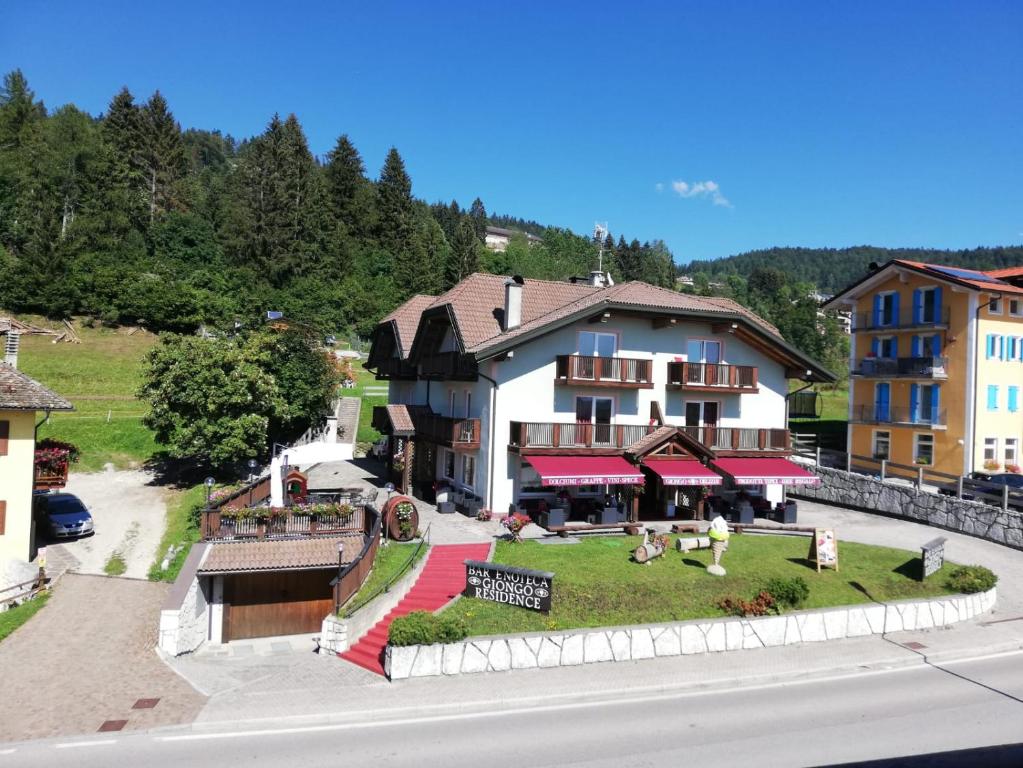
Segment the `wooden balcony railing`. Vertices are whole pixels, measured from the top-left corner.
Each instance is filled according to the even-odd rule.
[[[561,355],[556,358],[557,369],[556,378],[557,383],[567,385],[594,385],[624,388],[652,388],[652,361],[648,359],[617,357],[599,357],[576,355]]]
[[[599,449],[624,449],[658,428],[652,425],[597,424],[569,422],[552,423],[522,422],[511,421],[510,426],[510,447],[519,449],[530,448]]]
[[[419,414],[414,417],[416,435],[421,436],[431,441],[454,447],[478,447],[480,443],[480,418],[455,418],[433,414]]]
[[[240,510],[220,509],[208,509],[202,511],[201,532],[204,540],[223,540],[312,537],[317,536],[329,536],[364,531],[366,526],[366,508],[362,505],[353,507],[353,512],[348,515],[333,514],[327,515],[303,514],[298,507],[272,512],[270,507]]]
[[[909,378],[927,378],[942,379],[947,378],[947,358],[943,356],[929,357],[905,357],[891,358],[869,357],[860,360],[852,375],[866,377],[894,378],[898,377]]]
[[[421,374],[425,377],[444,379],[474,379],[478,376],[477,366],[474,358],[470,355],[464,355],[456,351],[451,351],[424,356],[419,362]]]
[[[668,387],[695,390],[734,391],[756,393],[758,389],[758,368],[754,366],[746,366],[725,364],[684,362],[669,362],[668,367]]]
[[[702,427],[686,426],[681,429],[704,445],[715,451],[791,451],[789,429],[731,427]]]
[[[376,377],[379,379],[416,379],[416,368],[408,361],[396,357],[387,358],[376,363]],[[374,367],[372,361],[369,365],[370,369]]]

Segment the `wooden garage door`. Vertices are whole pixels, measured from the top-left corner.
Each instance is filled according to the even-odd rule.
[[[315,632],[320,629],[324,617],[334,609],[334,601],[330,582],[336,575],[336,569],[231,575],[224,577],[224,641],[229,640]]]

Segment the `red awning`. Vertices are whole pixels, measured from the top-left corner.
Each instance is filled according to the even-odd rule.
[[[644,483],[644,477],[638,468],[619,456],[529,456],[524,458],[539,473],[545,486],[569,486],[617,484],[640,485]]]
[[[645,466],[661,477],[664,486],[707,486],[718,485],[722,483],[722,478],[700,462],[692,459],[656,459],[643,462]]]
[[[795,485],[817,485],[820,481],[817,476],[786,459],[780,458],[722,458],[711,461],[714,467],[732,478],[736,485],[761,485],[772,484]]]

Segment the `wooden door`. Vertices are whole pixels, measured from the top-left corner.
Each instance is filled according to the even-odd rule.
[[[324,617],[334,609],[334,599],[330,581],[337,576],[337,568],[304,571],[292,571],[230,575],[224,576],[224,621],[223,636],[225,641],[251,638],[317,632],[321,627]]]

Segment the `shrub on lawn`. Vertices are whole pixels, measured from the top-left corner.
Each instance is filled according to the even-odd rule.
[[[952,570],[948,577],[947,584],[949,588],[958,592],[968,594],[987,591],[997,584],[997,576],[989,569],[983,566],[975,565],[967,565],[959,566]]]
[[[768,581],[765,589],[775,600],[778,604],[793,608],[797,608],[802,605],[809,596],[810,589],[804,578],[798,576],[787,578],[774,578]]]
[[[719,606],[728,613],[736,616],[749,617],[761,616],[777,612],[777,606],[774,598],[769,592],[761,590],[752,600],[748,601],[735,597],[726,597],[720,601]]]
[[[389,626],[389,643],[394,646],[424,645],[456,642],[465,638],[468,634],[466,625],[460,617],[452,614],[437,615],[424,611],[415,611],[397,618]]]

